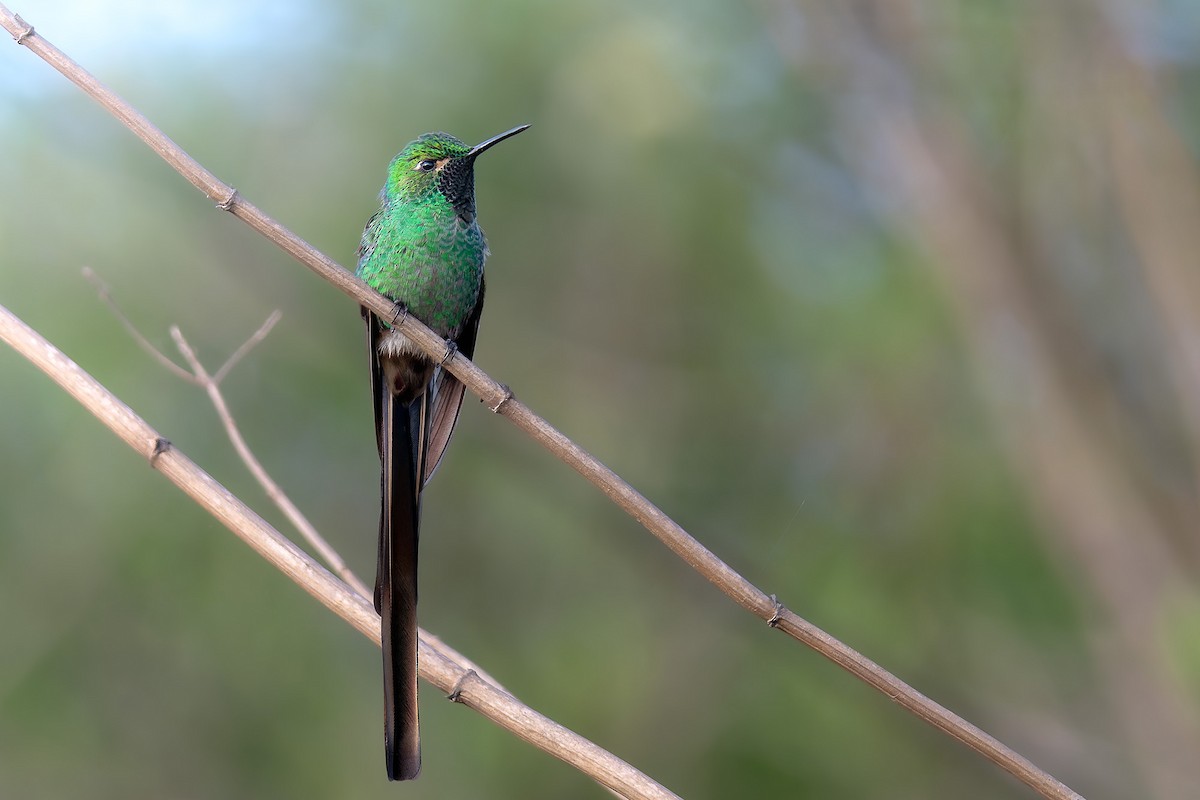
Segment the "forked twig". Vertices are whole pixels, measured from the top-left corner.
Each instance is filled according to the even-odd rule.
[[[219,386],[232,369],[256,346],[264,340],[282,316],[282,312],[276,309],[267,319],[226,361],[212,376],[211,381],[214,386]]]
[[[139,346],[177,377],[204,389],[236,453],[267,495],[334,573],[364,597],[371,597],[369,589],[349,568],[334,548],[325,540],[269,474],[247,444],[219,388],[220,381],[250,350],[264,339],[282,316],[278,309],[232,354],[215,374],[209,374],[178,327],[172,326],[169,333],[189,368],[182,368],[152,344],[122,310],[113,297],[109,288],[92,269],[86,267],[83,272],[85,278],[96,287],[100,297]]]
[[[857,651],[782,606],[697,541],[665,513],[590,454],[512,396],[512,392],[459,353],[449,354],[442,338],[411,316],[406,316],[394,326],[437,362],[445,359],[444,366],[498,414],[505,417],[597,487],[678,556],[742,607],[813,649],[946,734],[961,741],[1044,796],[1059,799],[1080,797],[1073,790],[992,736],[927,697]],[[95,99],[213,202],[250,226],[338,289],[381,317],[390,318],[396,310],[393,304],[247,200],[188,155],[141,114],[0,4],[0,23],[16,39]]]
[[[348,566],[340,555],[316,529],[261,464],[242,435],[219,387],[220,382],[256,345],[264,340],[282,316],[278,309],[232,354],[215,374],[209,374],[177,326],[171,326],[170,333],[191,371],[180,367],[152,344],[122,310],[108,287],[92,269],[84,268],[84,277],[95,286],[100,297],[139,345],[157,361],[179,377],[204,389],[217,414],[236,453],[270,499],[333,572],[363,597],[370,598],[372,594],[365,584]],[[420,635],[429,646],[437,650],[446,658],[476,673],[498,688],[507,691],[503,685],[479,665],[424,629],[419,629]]]
[[[99,297],[108,307],[139,347],[166,369],[177,377],[192,384],[200,384],[196,376],[176,363],[149,341],[122,311],[111,294],[109,288],[90,267],[84,267],[81,274],[96,290]]]

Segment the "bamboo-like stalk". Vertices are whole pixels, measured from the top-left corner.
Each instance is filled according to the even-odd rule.
[[[180,451],[89,374],[5,308],[0,305],[0,338],[40,369],[166,477],[282,573],[378,645],[380,641],[380,620],[368,599],[338,579],[271,526]],[[472,708],[524,740],[562,760],[623,797],[668,800],[677,796],[633,767],[578,734],[553,721],[483,679],[476,672],[445,657],[442,652],[421,641],[419,661],[420,676],[444,691],[455,701]]]

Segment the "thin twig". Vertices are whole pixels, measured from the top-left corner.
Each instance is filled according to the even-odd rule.
[[[276,308],[259,329],[239,347],[213,375],[211,381],[214,386],[219,386],[227,374],[256,346],[265,338],[281,318],[282,312]]]
[[[263,467],[245,441],[219,389],[220,380],[255,346],[263,340],[282,316],[278,309],[232,354],[214,377],[207,372],[177,326],[171,326],[170,333],[181,354],[190,367],[190,371],[181,367],[154,346],[120,308],[111,294],[109,287],[92,269],[85,267],[82,274],[97,290],[100,296],[137,344],[174,375],[204,389],[239,457],[270,499],[284,514],[297,530],[332,570],[363,597],[370,597],[371,593],[360,579],[349,568],[337,552],[317,531]]]
[[[1078,798],[1073,790],[987,733],[917,691],[869,659],[792,612],[781,608],[770,596],[740,575],[615,473],[513,397],[511,390],[493,379],[458,352],[450,352],[444,340],[409,314],[394,325],[411,341],[461,380],[469,390],[597,487],[678,556],[738,604],[764,621],[777,620],[775,627],[802,642],[946,734],[963,742],[1047,798]],[[0,4],[0,22],[15,38],[101,104],[222,210],[227,210],[358,303],[385,318],[395,318],[395,305],[242,197],[197,162],[132,107]]]
[[[281,312],[277,310],[230,356],[214,376],[210,376],[176,325],[169,330],[179,350],[192,369],[189,373],[155,348],[118,306],[107,285],[89,268],[84,268],[84,276],[97,287],[101,298],[118,317],[131,336],[162,364],[173,368],[172,372],[189,382],[204,388],[237,454],[268,497],[288,519],[333,572],[365,598],[371,598],[371,593],[365,584],[349,567],[341,556],[316,529],[261,464],[242,436],[219,387],[220,381],[246,355],[267,336],[281,317]],[[418,628],[419,634],[429,646],[437,650],[445,657],[478,674],[498,688],[508,691],[503,685],[479,665],[423,628]]]
[[[171,326],[170,333],[178,349],[209,398],[236,452],[270,499],[282,512],[331,569],[365,599],[372,595],[365,585],[348,567],[334,548],[324,539],[268,473],[246,443],[219,389],[217,382],[206,370],[177,326]],[[276,311],[259,330],[258,334],[268,330],[279,316]],[[249,350],[244,344],[239,353]]]
[[[0,305],[0,338],[40,369],[158,470],[257,552],[306,591],[378,645],[380,641],[380,619],[368,600],[331,574],[295,544],[278,532],[158,433],[89,374],[4,307]],[[508,693],[492,685],[469,668],[457,663],[421,642],[418,665],[421,677],[517,736],[573,766],[612,791],[630,799],[665,800],[678,797],[625,762],[581,736],[538,713]]]
[[[176,363],[151,343],[132,322],[112,297],[109,287],[90,267],[84,267],[81,274],[96,290],[100,299],[104,302],[140,348],[178,378],[198,386],[200,382],[197,377]]]

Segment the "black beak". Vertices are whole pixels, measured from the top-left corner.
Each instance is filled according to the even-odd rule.
[[[462,158],[473,159],[488,149],[502,141],[518,134],[528,129],[530,125],[524,124],[488,139],[481,143],[475,146],[466,154]]]

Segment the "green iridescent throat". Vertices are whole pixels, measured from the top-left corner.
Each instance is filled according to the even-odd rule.
[[[455,338],[477,302],[487,250],[485,236],[474,218],[473,157],[465,158],[472,150],[460,140],[445,133],[431,133],[410,142],[390,164],[379,210],[367,225],[360,250],[357,274],[378,292],[404,305],[409,312],[444,337]]]

